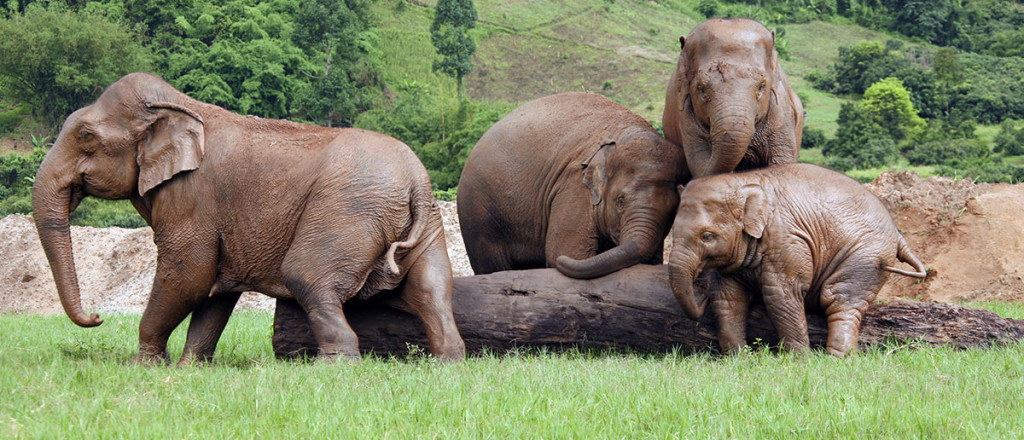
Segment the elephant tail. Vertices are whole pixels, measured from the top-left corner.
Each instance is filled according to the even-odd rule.
[[[910,249],[904,237],[900,234],[897,251],[897,257],[899,261],[909,264],[913,267],[915,271],[909,271],[889,266],[883,266],[882,270],[911,277],[920,278],[925,278],[927,275],[927,270],[919,259],[913,253]]]
[[[399,248],[411,248],[416,246],[419,242],[430,221],[430,215],[432,211],[434,203],[433,195],[429,188],[425,189],[419,186],[415,186],[410,192],[410,199],[409,203],[411,216],[413,221],[412,227],[405,241],[397,241],[391,244],[386,256],[388,266],[391,273],[397,275],[401,273],[400,269],[395,258],[396,253]]]

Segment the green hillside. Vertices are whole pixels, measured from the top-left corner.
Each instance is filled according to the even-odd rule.
[[[590,91],[616,100],[660,127],[666,86],[679,52],[679,39],[708,16],[753,17],[775,31],[782,64],[807,111],[801,160],[825,165],[865,180],[891,168],[974,178],[983,181],[1024,181],[1024,84],[1019,73],[1024,69],[1024,4],[1009,0],[876,0],[868,3],[839,0],[480,0],[473,3],[478,17],[469,33],[476,45],[471,72],[463,78],[464,96],[459,97],[456,80],[433,70],[440,57],[430,38],[437,0],[194,0],[187,2],[94,1],[74,2],[25,0],[0,4],[0,152],[28,153],[54,139],[66,114],[93,101],[105,87],[127,72],[143,70],[160,75],[187,94],[240,113],[326,125],[355,126],[392,135],[409,145],[423,162],[440,197],[453,197],[462,165],[479,136],[515,106],[535,98],[566,91]],[[0,183],[0,215],[28,211],[30,182],[39,154],[0,159],[0,170],[11,170]],[[884,83],[890,90],[875,89],[875,96],[909,97],[910,102],[864,102],[869,88]],[[99,224],[139,224],[138,218],[122,223],[130,208],[107,211]],[[897,106],[911,106],[906,121],[881,112]]]
[[[678,37],[689,33],[704,17],[693,10],[697,2],[619,1],[615,3],[577,0],[558,2],[557,8],[545,1],[476,1],[480,20],[473,34],[478,44],[474,70],[467,78],[466,87],[470,97],[481,100],[495,100],[520,103],[542,96],[567,91],[584,90],[602,94],[620,102],[651,121],[661,121],[665,89],[679,53]],[[808,126],[824,129],[829,135],[835,131],[839,105],[848,100],[813,89],[802,78],[814,69],[821,70],[836,61],[839,46],[862,40],[883,41],[892,37],[854,25],[814,21],[809,23],[785,25],[791,59],[781,61],[796,90],[805,101]],[[399,11],[392,0],[376,3],[375,10],[380,18],[385,79],[390,83],[418,81],[453,91],[455,82],[430,72],[435,54],[428,35],[434,1],[416,1]]]

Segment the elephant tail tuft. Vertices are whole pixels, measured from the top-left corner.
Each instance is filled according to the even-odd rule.
[[[909,264],[913,267],[915,271],[909,271],[889,266],[883,266],[882,270],[907,276],[922,279],[927,277],[927,270],[919,259],[913,253],[910,249],[904,237],[900,234],[897,250],[897,257],[899,261]]]
[[[397,241],[391,244],[386,256],[388,266],[391,273],[397,275],[401,273],[400,268],[396,262],[395,255],[399,248],[411,248],[416,246],[427,227],[429,223],[434,201],[432,192],[428,189],[425,191],[422,187],[416,186],[410,192],[410,199],[409,203],[411,216],[413,220],[413,225],[405,241]]]

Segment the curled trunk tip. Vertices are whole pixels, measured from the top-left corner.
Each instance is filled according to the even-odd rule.
[[[572,278],[581,279],[590,279],[600,277],[637,264],[641,262],[641,253],[638,245],[631,240],[621,245],[587,259],[579,260],[563,255],[557,257],[555,266],[562,274]]]
[[[704,314],[706,306],[710,299],[705,295],[701,294],[699,298],[694,288],[695,275],[686,273],[681,266],[674,264],[670,264],[669,269],[669,276],[670,283],[674,296],[688,318],[692,320],[700,320]]]

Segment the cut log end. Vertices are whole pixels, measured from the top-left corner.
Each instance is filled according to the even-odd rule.
[[[672,295],[666,266],[638,265],[607,276],[591,280],[578,280],[565,277],[553,269],[504,272],[454,279],[453,306],[456,321],[469,352],[504,351],[514,347],[583,348],[614,348],[648,352],[718,350],[712,313],[707,313],[701,322],[692,321],[684,315]],[[932,345],[945,345],[961,348],[989,346],[1024,339],[1024,320],[1005,319],[989,311],[948,304],[896,301],[875,305],[864,315],[859,341],[862,348],[894,341],[916,340]],[[364,352],[404,355],[411,343],[426,349],[427,344],[421,323],[415,316],[393,309],[380,301],[346,303],[346,314]],[[316,344],[303,309],[294,300],[278,300],[274,326],[273,347],[279,359],[316,355]],[[777,344],[779,338],[763,309],[753,308],[748,319],[748,341]],[[827,338],[827,322],[823,315],[810,314],[807,320],[812,347],[823,347]]]

